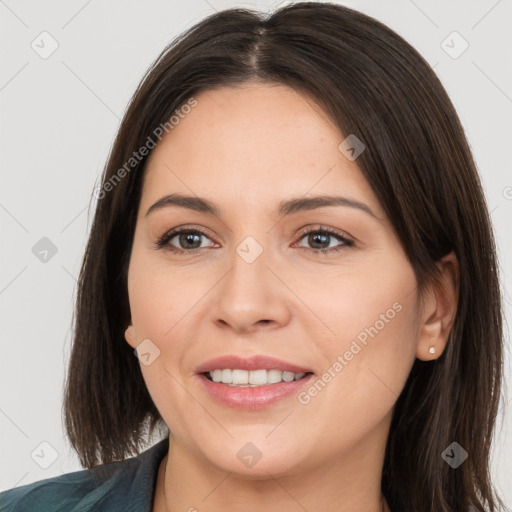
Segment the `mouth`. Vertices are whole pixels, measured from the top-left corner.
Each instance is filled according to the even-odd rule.
[[[196,371],[204,390],[218,404],[232,408],[249,410],[260,409],[296,395],[313,379],[315,374],[312,370],[292,363],[261,355],[245,358],[233,355],[228,355],[211,360],[198,367]]]

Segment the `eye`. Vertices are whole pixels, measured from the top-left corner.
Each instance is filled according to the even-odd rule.
[[[156,244],[159,249],[165,246],[170,250],[176,252],[190,252],[208,246],[202,245],[201,237],[205,237],[208,238],[206,234],[200,230],[183,227],[176,228],[168,232],[158,239]],[[176,239],[177,246],[172,243],[172,239]]]
[[[303,232],[301,235],[300,240],[306,238],[306,242],[313,247],[309,247],[299,246],[301,247],[314,252],[325,254],[335,252],[354,245],[354,242],[350,240],[339,232],[330,228],[320,227],[320,228]],[[331,242],[337,240],[342,243],[329,247]],[[326,245],[328,247],[318,247]]]

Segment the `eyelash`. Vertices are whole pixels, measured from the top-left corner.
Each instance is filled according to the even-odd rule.
[[[333,248],[325,249],[314,249],[306,247],[299,247],[302,249],[326,256],[340,251],[348,247],[354,246],[354,242],[350,240],[337,231],[326,227],[320,226],[319,228],[311,229],[300,234],[299,241],[303,239],[307,235],[312,233],[319,234],[327,234],[339,240],[342,244]],[[157,249],[161,249],[165,247],[172,252],[181,255],[185,255],[185,253],[196,253],[205,248],[187,249],[180,249],[169,244],[170,240],[180,233],[192,233],[204,236],[209,238],[206,233],[198,229],[193,229],[184,225],[184,227],[176,228],[166,233],[158,239],[155,245]]]

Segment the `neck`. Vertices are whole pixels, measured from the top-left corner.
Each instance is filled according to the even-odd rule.
[[[225,509],[242,512],[283,512],[301,510],[322,510],[326,512],[391,512],[381,493],[381,479],[387,433],[378,428],[373,436],[368,436],[350,451],[335,459],[330,459],[315,467],[308,467],[291,475],[272,475],[270,471],[253,478],[225,471],[193,453],[177,439],[171,435],[169,439],[169,453],[162,461],[159,472],[153,512],[212,512]]]

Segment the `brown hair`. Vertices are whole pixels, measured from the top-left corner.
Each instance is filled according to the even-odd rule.
[[[367,147],[356,161],[382,205],[417,276],[420,293],[438,279],[436,261],[453,250],[458,258],[460,275],[457,313],[446,351],[432,363],[416,360],[395,408],[384,460],[382,491],[391,507],[416,511],[466,511],[471,504],[478,510],[495,511],[502,503],[492,487],[489,474],[489,454],[499,402],[502,371],[502,312],[494,238],[476,167],[458,116],[440,81],[421,55],[395,32],[373,18],[337,4],[307,2],[292,4],[268,15],[245,9],[228,9],[209,16],[173,41],[150,67],[134,95],[122,121],[102,177],[103,184],[80,274],[74,322],[74,338],[65,390],[64,409],[66,432],[84,467],[125,458],[139,451],[156,425],[163,422],[145,386],[138,360],[123,337],[130,318],[127,288],[127,272],[147,155],[124,173],[119,172],[136,151],[193,95],[204,90],[251,81],[284,84],[317,100],[345,136],[354,133]],[[440,455],[455,440],[470,454],[459,468],[453,470]]]

